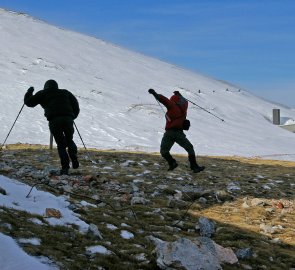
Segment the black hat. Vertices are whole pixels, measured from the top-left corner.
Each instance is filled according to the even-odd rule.
[[[50,80],[46,81],[46,82],[44,86],[44,90],[47,89],[58,89],[58,85],[56,81],[54,80]]]

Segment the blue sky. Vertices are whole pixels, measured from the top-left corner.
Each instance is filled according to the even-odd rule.
[[[0,7],[20,12],[24,12],[58,26],[90,35],[122,46],[203,74],[235,84],[242,88],[267,99],[281,103],[295,108],[295,0],[289,0],[53,0],[49,1],[23,0],[0,0]]]

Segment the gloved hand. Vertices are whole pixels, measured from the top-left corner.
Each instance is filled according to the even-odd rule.
[[[28,93],[32,94],[34,91],[34,87],[30,87],[27,91],[27,93]]]
[[[174,91],[173,93],[178,96],[182,96],[181,95],[179,91]]]
[[[154,89],[150,89],[147,91],[151,94],[156,94],[155,90]]]

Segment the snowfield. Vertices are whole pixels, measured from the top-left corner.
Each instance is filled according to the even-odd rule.
[[[288,123],[295,118],[295,110],[281,105],[274,104],[253,95],[239,87],[136,53],[98,39],[55,27],[26,15],[0,9],[1,52],[0,57],[0,120],[1,124],[0,139],[4,140],[23,103],[23,97],[29,86],[34,86],[36,91],[42,89],[46,80],[55,79],[61,88],[69,89],[79,100],[81,111],[76,123],[87,147],[106,149],[135,150],[152,152],[158,151],[164,128],[165,121],[163,112],[153,97],[146,92],[152,87],[158,92],[170,97],[175,90],[180,91],[185,97],[226,121],[223,122],[190,103],[188,114],[192,126],[187,135],[194,145],[198,155],[213,155],[278,158],[295,161],[295,134],[272,124],[272,108],[280,108],[283,121]],[[49,134],[47,121],[44,117],[42,107],[32,109],[25,106],[7,142],[12,143],[20,142],[24,143],[49,144]],[[171,151],[179,153],[186,153],[176,145]],[[82,147],[79,137],[75,133],[75,140]]]

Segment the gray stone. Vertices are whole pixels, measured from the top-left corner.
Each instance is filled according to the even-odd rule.
[[[262,206],[266,205],[266,203],[263,199],[255,198],[251,200],[251,205],[254,206]]]
[[[144,253],[139,253],[141,254],[136,254],[135,257],[136,261],[142,262],[147,261],[146,254]]]
[[[3,195],[7,195],[6,190],[0,187],[0,193]]]
[[[242,259],[247,259],[252,257],[253,256],[253,252],[251,248],[245,248],[243,249],[238,249],[235,253],[237,257],[237,258]]]
[[[90,224],[88,230],[87,234],[88,234],[89,237],[96,239],[101,240],[103,239],[102,235],[99,230],[97,226],[94,224]]]
[[[175,208],[184,209],[188,206],[188,202],[181,200],[177,200],[173,197],[172,196],[168,196],[168,198],[167,207],[171,208]]]
[[[65,192],[72,192],[73,189],[74,188],[69,185],[65,185],[61,187],[61,191],[62,190]]]
[[[145,198],[141,197],[132,197],[131,201],[131,205],[140,204],[144,205],[147,204],[147,200]]]
[[[215,233],[215,223],[204,217],[200,217],[198,223],[199,221],[200,233],[201,236],[210,237]]]
[[[134,184],[132,184],[132,187],[133,193],[139,192],[140,191],[139,187],[138,187]]]
[[[68,210],[69,209],[73,211],[77,209],[77,206],[75,204],[71,204],[68,206]]]
[[[218,202],[220,202],[231,201],[233,198],[234,197],[225,190],[219,190],[215,192],[215,196]]]
[[[158,267],[169,270],[173,269],[190,270],[215,270],[222,269],[221,264],[224,263],[229,263],[231,264],[239,262],[235,255],[231,249],[226,249],[218,245],[212,240],[206,237],[201,237],[195,238],[191,240],[185,238],[181,238],[174,242],[166,242],[151,236],[148,238],[156,245],[157,263]]]
[[[8,173],[13,171],[13,168],[9,166],[4,163],[0,163],[0,170],[1,172],[5,172]]]
[[[273,234],[278,231],[279,227],[277,226],[268,225],[263,223],[261,224],[260,225],[260,229],[263,230],[264,233],[269,234]]]
[[[198,201],[198,202],[202,204],[206,204],[207,200],[206,198],[202,197],[200,197]]]

